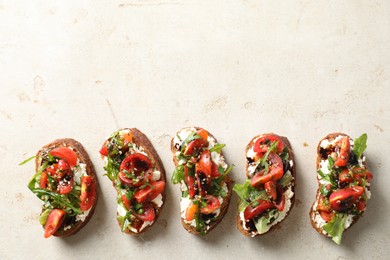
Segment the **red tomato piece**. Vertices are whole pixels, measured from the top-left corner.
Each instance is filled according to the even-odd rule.
[[[357,203],[356,205],[358,210],[361,211],[365,211],[366,207],[366,200],[363,198],[361,198]]]
[[[275,207],[273,203],[269,201],[261,200],[256,201],[259,203],[256,207],[252,207],[252,206],[250,203],[247,207],[244,212],[244,216],[245,220],[250,220],[262,214],[268,210],[273,208]]]
[[[252,187],[256,187],[265,183],[271,180],[276,181],[282,178],[284,174],[283,165],[282,159],[276,154],[274,153],[270,153],[269,156],[268,160],[270,164],[269,170],[268,174],[264,175],[264,170],[261,171],[255,174],[251,181]]]
[[[276,200],[277,199],[277,195],[276,184],[275,182],[271,180],[271,181],[266,182],[264,185],[265,190],[270,198],[273,200]]]
[[[322,195],[321,194],[318,200],[317,210],[320,211],[322,211],[331,212],[332,210],[329,205],[329,203],[325,203],[325,197]]]
[[[212,161],[211,169],[211,173],[210,177],[213,179],[220,177],[222,175],[219,172],[218,165],[213,162]]]
[[[186,208],[186,212],[185,216],[187,221],[192,221],[195,217],[198,211],[198,208],[196,204],[191,203],[187,209]]]
[[[221,205],[220,202],[217,197],[216,197],[212,195],[207,195],[203,198],[205,198],[207,205],[199,210],[203,214],[209,214],[214,212],[219,209]]]
[[[350,141],[349,137],[345,136],[339,140],[340,151],[339,156],[336,160],[334,164],[339,167],[342,167],[347,165],[349,159],[350,147]]]
[[[38,186],[42,189],[46,189],[48,184],[48,175],[47,171],[43,171],[45,172],[42,172],[40,179],[40,186]]]
[[[53,209],[50,213],[47,219],[45,226],[44,237],[47,238],[54,234],[60,227],[64,221],[65,219],[65,211],[64,211],[60,209]]]
[[[80,204],[80,209],[84,211],[88,210],[89,209],[94,205],[96,198],[96,189],[93,176],[88,175],[86,176],[82,176],[81,181],[81,185]]]
[[[355,186],[353,187],[349,187],[341,189],[342,190],[335,191],[330,195],[329,199],[330,207],[335,210],[338,211],[344,211],[350,209],[354,203],[356,203],[361,196],[362,196],[364,192],[364,188],[360,186]]]
[[[197,185],[199,193],[202,197],[206,196],[207,192],[207,191],[209,188],[211,183],[211,179],[206,176],[207,175],[202,172],[196,172],[195,175],[195,177],[197,181]]]
[[[200,158],[196,164],[195,167],[195,171],[198,172],[202,172],[208,177],[212,176],[211,175],[212,166],[211,155],[209,150],[205,150],[200,154]]]
[[[162,193],[165,187],[165,182],[163,181],[158,181],[154,182],[151,182],[150,185],[152,186],[148,186],[141,190],[137,190],[134,196],[137,202],[142,204],[143,203],[152,201],[155,198],[161,193]]]
[[[122,195],[122,196],[121,198],[124,205],[127,210],[130,210],[131,206],[131,202],[130,201],[126,195]]]
[[[50,151],[50,154],[55,157],[62,159],[63,159],[72,167],[76,166],[77,162],[77,156],[76,152],[71,149],[67,147],[57,147]]]
[[[204,138],[198,138],[188,143],[186,149],[185,149],[183,154],[189,156],[189,155],[193,155],[197,152],[201,150],[203,147],[207,147],[208,145],[208,141],[203,139]]]
[[[73,178],[67,179],[69,178],[64,178],[59,182],[58,189],[60,194],[67,194],[72,191],[74,184],[74,180]]]
[[[253,148],[254,152],[259,154],[263,154],[267,152],[272,142],[278,142],[277,148],[277,152],[278,154],[282,153],[283,149],[284,149],[284,145],[282,141],[278,136],[269,134],[267,135],[263,135],[258,138],[255,143]]]
[[[334,215],[334,213],[333,212],[319,211],[319,213],[322,219],[323,219],[327,222],[330,222],[332,219]]]
[[[143,221],[153,221],[155,218],[155,211],[153,207],[150,203],[145,203],[142,208],[143,209],[143,213],[134,213],[134,216]]]
[[[348,169],[345,169],[341,171],[339,175],[339,182],[342,183],[351,183],[353,180],[350,174]]]
[[[120,172],[118,176],[122,183],[129,186],[133,186],[137,187],[142,185],[145,181],[151,180],[152,176],[152,163],[146,155],[140,153],[136,153],[130,155],[123,160],[120,166]],[[136,177],[134,179],[127,177],[125,172],[132,174]]]
[[[124,147],[125,146],[129,143],[132,143],[132,134],[130,131],[129,133],[124,133],[121,137],[123,140]]]
[[[108,156],[108,149],[106,145],[106,144],[105,142],[99,151],[100,154],[104,156]]]
[[[204,129],[201,129],[197,131],[197,134],[203,138],[201,139],[203,139],[207,141],[208,136],[208,132]]]

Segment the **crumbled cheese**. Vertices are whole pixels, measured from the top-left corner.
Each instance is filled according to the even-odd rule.
[[[210,149],[215,146],[216,140],[212,137],[209,135],[207,138],[207,140],[209,144],[208,149]]]
[[[182,142],[192,133],[197,131],[196,130],[194,127],[186,127],[188,128],[183,128],[174,138],[174,146],[177,147],[181,146]],[[179,138],[180,136],[180,140]]]
[[[370,190],[367,189],[367,186],[365,189],[365,194],[367,198],[367,200],[371,198],[371,194]]]
[[[118,215],[123,217],[124,216],[126,215],[127,211],[122,205],[118,204],[117,211]]]
[[[222,166],[224,169],[225,171],[228,167],[228,166],[225,161],[224,157],[220,154],[216,152],[212,151],[214,152],[211,152],[211,158],[213,162],[219,166]]]
[[[366,158],[364,155],[362,156],[358,159],[358,163],[360,167],[365,168],[364,163],[366,159]]]
[[[159,194],[157,197],[152,200],[152,202],[156,204],[158,206],[156,207],[161,207],[163,203],[162,196],[162,194]]]
[[[320,170],[322,171],[324,175],[326,175],[330,174],[330,172],[328,168],[328,160],[321,160],[319,166],[320,166]],[[317,174],[317,178],[318,178],[320,183],[324,185],[326,185],[330,183],[330,182],[324,179],[323,180],[319,174]]]
[[[257,163],[255,162],[251,163],[248,165],[248,174],[249,176],[253,176],[256,171],[257,165]]]
[[[128,227],[132,232],[137,233],[141,232],[142,230],[148,226],[152,225],[153,223],[153,221],[144,221],[142,225],[139,230],[138,230],[131,226],[128,226]]]
[[[71,225],[68,225],[64,227],[63,230],[66,231],[72,228]]]
[[[185,219],[185,216],[186,210],[190,205],[192,202],[189,196],[185,197],[182,197],[180,201],[181,215],[182,218]]]
[[[83,212],[83,213],[76,215],[76,221],[83,221],[81,222],[85,221],[86,217],[88,216],[90,211],[92,208],[92,207],[86,211]]]
[[[348,214],[345,221],[344,225],[344,229],[346,229],[350,227],[350,226],[353,222],[354,215],[350,214]]]
[[[82,176],[86,176],[87,175],[86,168],[86,164],[82,163],[79,164],[79,165],[75,167],[74,174],[74,180],[77,184],[81,184],[81,178]]]
[[[160,171],[156,170],[154,170],[153,173],[152,179],[155,180],[159,180],[161,176],[161,175]]]
[[[247,158],[252,158],[250,159],[256,158],[254,157],[258,155],[256,154],[258,153],[254,152],[253,147],[250,149],[249,149],[246,155]]]

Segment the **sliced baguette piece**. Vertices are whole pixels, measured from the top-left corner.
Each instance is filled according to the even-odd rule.
[[[213,220],[208,223],[205,231],[203,232],[197,230],[196,225],[194,227],[194,219],[191,223],[185,219],[185,212],[186,208],[181,208],[181,221],[183,227],[190,233],[196,235],[204,235],[208,233],[216,227],[221,221],[227,212],[230,202],[232,193],[233,183],[228,174],[227,174],[223,181],[226,191],[226,196],[220,198],[221,202],[218,216]],[[183,164],[177,159],[177,153],[179,153],[181,149],[181,145],[184,140],[180,141],[177,136],[182,136],[182,138],[185,138],[186,132],[188,133],[200,131],[205,131],[207,134],[209,143],[218,143],[217,140],[211,133],[204,129],[199,127],[185,127],[178,131],[175,136],[171,141],[171,150],[173,154],[173,161],[176,167]],[[180,184],[180,189],[182,193],[186,191],[187,187],[183,180]],[[225,173],[228,169],[221,150],[221,153],[216,157],[220,158],[226,166]],[[185,198],[181,197],[181,207]],[[196,159],[199,160],[199,154]]]
[[[98,199],[99,187],[98,181],[94,167],[87,153],[82,144],[75,140],[71,138],[63,138],[61,139],[57,139],[50,143],[44,146],[37,152],[35,160],[35,168],[37,172],[42,165],[43,161],[41,156],[48,154],[52,149],[60,147],[67,147],[72,149],[77,155],[79,162],[85,164],[86,174],[93,177],[96,193],[95,201],[93,205],[86,216],[83,216],[84,220],[82,222],[81,220],[74,223],[63,223],[59,229],[52,236],[62,237],[66,237],[75,234],[83,227],[88,223],[92,216],[95,210],[97,203]]]
[[[152,163],[155,171],[157,171],[161,174],[157,181],[164,181],[166,184],[166,174],[161,160],[149,139],[145,134],[136,128],[122,128],[115,132],[127,132],[131,133],[132,139],[131,143],[135,145],[138,151],[145,153],[148,158]],[[161,193],[161,205],[158,205],[152,201],[153,209],[154,207],[155,217],[152,222],[141,229],[132,228],[129,226],[122,231],[127,234],[136,236],[141,234],[145,232],[151,228],[158,219],[166,200],[166,194],[165,189]],[[116,190],[118,194],[118,201],[120,194],[121,190],[113,179],[112,183]],[[119,210],[120,206],[118,204],[117,218],[119,227],[122,227],[122,223],[120,220],[120,214]],[[102,154],[102,157],[107,165],[107,157]],[[105,142],[103,146],[109,142],[110,138],[108,138]],[[126,151],[127,156],[132,152]],[[126,185],[121,188],[125,189]],[[138,219],[136,222],[140,223]]]
[[[253,237],[266,234],[275,229],[286,219],[294,205],[295,201],[296,174],[296,171],[293,151],[291,145],[289,141],[286,137],[282,136],[272,133],[266,133],[253,137],[246,147],[245,151],[246,161],[246,175],[249,180],[251,180],[255,172],[252,166],[251,170],[251,164],[254,164],[258,155],[253,151],[254,146],[256,141],[262,136],[270,135],[278,137],[283,143],[285,148],[287,148],[288,157],[288,161],[289,165],[286,171],[286,164],[284,167],[284,175],[288,171],[290,171],[292,178],[290,184],[283,189],[283,195],[286,201],[285,207],[283,211],[283,217],[269,224],[269,229],[263,233],[259,233],[254,226],[253,222],[251,219],[252,224],[246,224],[243,215],[240,211],[237,217],[236,222],[237,227],[242,234],[249,237]]]
[[[318,170],[322,169],[321,166],[321,162],[326,158],[324,157],[332,156],[331,152],[334,152],[333,157],[338,155],[338,152],[334,150],[337,145],[338,140],[343,137],[348,137],[350,141],[350,157],[353,152],[353,148],[354,146],[353,141],[356,141],[356,139],[354,140],[345,133],[335,132],[337,133],[331,133],[321,139],[317,147],[317,156],[316,161],[317,179],[318,187],[315,200],[310,210],[309,215],[312,227],[320,234],[331,238],[332,236],[327,233],[323,228],[323,225],[327,223],[321,216],[320,212],[317,208],[319,202],[323,197],[321,193],[321,177],[318,173]],[[364,210],[356,215],[348,214],[345,224],[344,229],[345,232],[347,230],[355,224],[363,214]],[[370,174],[372,179],[372,174],[367,169],[365,160],[365,156],[362,154],[360,158],[356,158],[357,164],[352,164],[350,159],[346,167],[350,169],[354,167],[361,167]],[[364,193],[367,197],[367,201],[371,195],[370,190],[370,185],[368,181]],[[341,237],[338,239],[333,239],[337,244],[341,244]],[[324,142],[324,146],[329,145],[327,150],[320,145]],[[343,188],[341,186],[338,186],[336,190]],[[340,185],[338,179],[336,184]],[[332,210],[332,215],[336,212]],[[336,178],[340,176],[336,176]]]

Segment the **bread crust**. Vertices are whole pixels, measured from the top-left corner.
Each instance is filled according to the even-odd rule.
[[[212,230],[220,223],[227,212],[230,202],[232,193],[233,185],[233,181],[227,175],[226,182],[228,188],[228,192],[221,205],[219,218],[209,223],[209,228],[206,232],[206,234],[210,232]],[[201,233],[196,230],[196,228],[187,223],[184,222],[183,218],[181,218],[181,222],[184,228],[190,233],[196,235],[201,235]],[[176,168],[178,166],[178,162],[176,159],[175,152],[176,154],[176,149],[174,146],[174,138],[172,138],[171,143],[171,150],[173,154],[173,161]],[[192,127],[198,130],[202,129],[206,131],[210,137],[214,138],[217,143],[217,139],[209,132],[205,129],[198,127]],[[181,128],[176,134],[177,134],[185,128]]]
[[[145,134],[136,128],[122,128],[117,131],[128,130],[132,133],[132,142],[138,146],[143,147],[145,152],[148,154],[153,164],[160,173],[160,180],[163,180],[166,184],[166,174],[161,160],[149,139]],[[144,229],[137,233],[132,231],[127,227],[124,233],[135,236],[142,234],[154,225],[158,219],[164,205],[165,205],[166,195],[165,188],[161,194],[163,203],[160,207],[155,207],[155,217],[154,222],[150,225],[146,226]],[[112,184],[116,189],[115,183]],[[121,225],[118,220],[118,225],[121,226]]]
[[[37,172],[42,162],[41,156],[43,152],[51,150],[58,147],[72,147],[76,153],[80,163],[86,163],[86,171],[88,175],[92,176],[94,180],[94,184],[96,188],[96,197],[95,202],[84,221],[79,221],[69,229],[65,231],[63,229],[59,230],[53,234],[53,236],[62,237],[67,237],[77,233],[81,229],[88,223],[92,216],[95,210],[97,203],[98,199],[99,187],[97,176],[93,165],[87,153],[82,144],[75,140],[71,138],[64,138],[60,139],[57,139],[48,144],[44,146],[37,152],[35,160],[36,170]]]
[[[246,147],[245,152],[245,159],[247,154],[247,153],[254,145],[257,138],[262,135],[273,135],[279,137],[282,141],[284,145],[288,148],[289,158],[289,159],[293,161],[293,165],[291,170],[291,174],[293,177],[292,183],[293,182],[292,188],[293,196],[290,200],[291,202],[291,206],[289,210],[283,220],[278,223],[274,225],[266,232],[262,234],[257,234],[254,236],[259,236],[264,235],[270,232],[275,229],[278,226],[287,218],[295,203],[295,199],[296,177],[296,164],[294,159],[294,155],[292,147],[287,137],[276,135],[278,134],[272,133],[267,133],[259,135],[258,135],[252,138],[251,140]],[[236,225],[240,232],[246,236],[251,237],[252,237],[252,234],[248,231],[244,229],[244,224],[241,220],[239,215],[237,215],[236,221]],[[246,162],[246,174],[247,178],[251,178],[250,177],[248,169],[248,162]]]
[[[317,175],[317,184],[318,186],[316,195],[316,199],[311,206],[309,214],[312,227],[320,234],[328,237],[332,237],[330,235],[322,233],[326,231],[321,228],[317,226],[315,220],[314,222],[316,211],[313,210],[313,208],[315,203],[318,202],[320,194],[321,194],[320,189],[320,183]],[[346,136],[350,138],[351,139],[347,134],[339,132],[335,132],[337,133],[331,133],[326,136],[322,139],[319,142],[317,146],[316,171],[317,170],[321,167],[319,167],[321,160],[320,149],[320,145],[323,140],[327,140],[332,141],[338,137],[339,136]],[[346,229],[344,231],[348,230],[350,228],[359,220],[360,216],[358,215],[354,217],[352,222],[350,226]],[[366,162],[363,162],[363,165],[366,166]],[[370,186],[367,186],[367,189],[370,190]]]

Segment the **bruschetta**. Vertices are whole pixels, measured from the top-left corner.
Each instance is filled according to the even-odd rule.
[[[172,176],[172,182],[175,184],[180,184],[181,196],[180,206],[181,208],[181,221],[184,228],[190,233],[198,235],[204,235],[218,225],[226,213],[229,205],[232,191],[232,182],[228,175],[232,168],[228,166],[222,153],[222,149],[225,145],[217,142],[216,138],[203,128],[195,127],[186,127],[177,132],[171,143],[171,149],[175,166],[175,170]]]
[[[40,199],[44,202],[39,220],[40,224],[44,227],[44,237],[47,238],[51,236],[66,237],[74,234],[87,224],[94,212],[98,196],[98,184],[95,171],[91,161],[87,153],[81,144],[74,139],[66,138],[56,140],[46,145],[38,151],[35,157],[36,167],[36,173],[28,184],[28,188]]]
[[[373,175],[367,168],[365,163],[366,157],[362,154],[366,148],[367,137],[366,133],[354,140],[347,135],[342,133],[331,133],[321,140],[317,148],[317,158],[316,162],[318,187],[316,199],[311,208],[309,216],[314,229],[321,234],[331,238],[335,243],[340,244],[342,239],[343,232],[351,227],[362,215],[366,208],[367,201],[371,196],[370,189],[370,185]]]
[[[245,150],[246,156],[246,176],[248,178],[244,184],[235,184],[233,189],[239,197],[237,222],[237,226],[241,233],[247,236],[253,237],[265,234],[281,223],[288,215],[294,204],[295,198],[295,182],[296,174],[292,148],[287,138],[271,133],[256,136],[250,141]]]
[[[162,163],[157,153],[148,138],[142,132],[135,128],[125,128],[114,132],[104,143],[100,151],[100,153],[105,163],[106,176],[110,179],[117,192],[117,220],[122,232],[132,235],[138,235],[144,232],[154,224],[158,218],[160,214],[165,201],[165,171]]]

